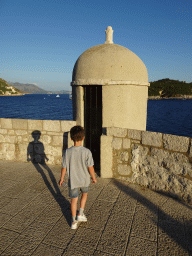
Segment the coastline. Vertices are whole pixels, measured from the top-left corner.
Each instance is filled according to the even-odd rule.
[[[23,94],[15,94],[5,95],[1,95],[0,93],[0,96],[21,96],[25,95],[25,93]]]
[[[148,96],[148,100],[156,100],[171,99],[181,99],[185,100],[188,99],[192,99],[192,95],[181,95],[183,96],[175,97],[167,97],[153,96]]]

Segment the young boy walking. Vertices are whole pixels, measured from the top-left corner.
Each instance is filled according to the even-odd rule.
[[[66,150],[62,160],[61,177],[59,184],[61,186],[64,181],[64,177],[67,172],[69,179],[69,195],[71,199],[71,205],[72,221],[71,228],[76,230],[77,226],[77,222],[84,221],[84,222],[88,220],[84,214],[84,210],[87,198],[87,194],[89,189],[90,179],[90,174],[91,176],[93,184],[97,182],[93,165],[94,165],[92,154],[90,150],[82,146],[82,143],[85,137],[85,133],[83,127],[79,126],[75,126],[71,128],[70,133],[71,138],[75,144],[71,147]],[[82,193],[80,204],[80,209],[76,220],[77,210],[77,205],[79,193],[80,189]]]

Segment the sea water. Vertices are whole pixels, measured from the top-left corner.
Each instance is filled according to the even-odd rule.
[[[0,118],[32,119],[39,120],[73,120],[72,100],[70,100],[68,94],[61,94],[57,98],[55,94],[29,94],[21,96],[4,96],[0,97]],[[180,99],[164,99],[162,100],[148,100],[147,115],[147,131],[159,132],[183,136],[192,137],[192,99],[188,99],[184,100]]]
[[[0,96],[0,117],[3,118],[27,119],[44,120],[73,120],[72,102],[69,98],[69,94],[60,94],[58,98],[56,94],[28,94],[21,96]]]

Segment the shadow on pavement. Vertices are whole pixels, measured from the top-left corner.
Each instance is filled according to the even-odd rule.
[[[58,181],[55,178],[52,171],[51,170],[45,162],[45,160],[49,160],[46,155],[44,151],[44,147],[43,143],[39,141],[41,135],[40,131],[37,130],[32,132],[32,136],[34,139],[34,141],[30,142],[27,149],[27,160],[32,162],[32,163],[40,175],[41,175],[44,182],[50,192],[60,207],[62,212],[68,223],[70,227],[70,224],[71,218],[67,210],[70,209],[70,204],[68,200],[62,195],[58,185]]]
[[[192,249],[191,245],[192,237],[192,219],[190,216],[190,221],[188,220],[184,220],[184,222],[175,219],[163,211],[156,205],[149,200],[141,194],[136,191],[125,184],[117,180],[113,180],[113,182],[118,188],[129,196],[133,198],[138,202],[149,209],[152,212],[157,215],[158,215],[158,229],[159,228],[165,233],[181,247],[190,255],[192,255]],[[182,234],[182,230],[185,230],[185,234],[183,237]],[[180,232],[175,232],[175,230],[178,230],[178,228]],[[178,204],[178,202],[182,204],[184,203],[177,201]],[[160,222],[159,220],[160,218],[161,220]],[[190,205],[189,208],[191,209]],[[187,247],[189,246],[190,248]]]

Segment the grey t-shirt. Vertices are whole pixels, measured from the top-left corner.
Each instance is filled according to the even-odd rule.
[[[71,189],[82,187],[88,187],[90,183],[90,177],[89,173],[88,168],[94,165],[92,154],[90,150],[82,146],[73,146],[65,150],[63,157],[62,163],[62,167],[67,169],[67,173],[69,178],[70,184]]]

